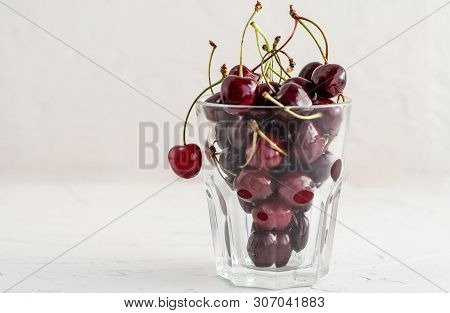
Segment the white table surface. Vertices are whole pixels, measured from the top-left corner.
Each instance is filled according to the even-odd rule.
[[[249,288],[238,288],[216,275],[207,209],[201,178],[191,182],[178,181],[65,254],[57,260],[10,290],[10,292],[254,292]],[[45,183],[3,183],[0,190],[0,289],[5,290],[128,210],[171,181],[175,177],[168,175],[157,182],[148,184],[98,183],[83,184],[62,182]],[[338,219],[444,289],[450,290],[450,229],[448,225],[450,218],[450,198],[447,185],[424,189],[416,187],[364,188],[344,185]],[[345,228],[338,224],[330,274],[312,288],[289,289],[285,291],[301,292],[441,292],[437,287]]]

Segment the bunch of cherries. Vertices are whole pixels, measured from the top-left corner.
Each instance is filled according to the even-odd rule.
[[[186,123],[196,102],[209,90],[214,94],[204,101],[218,105],[203,108],[205,117],[215,124],[214,144],[206,143],[205,154],[210,163],[216,166],[219,173],[237,196],[243,210],[253,217],[252,232],[248,240],[247,251],[254,265],[258,267],[282,267],[287,264],[293,251],[298,252],[305,248],[308,240],[309,221],[305,214],[311,208],[315,190],[329,178],[338,181],[343,163],[327,149],[338,133],[343,119],[342,106],[321,106],[333,104],[344,98],[343,93],[346,83],[346,70],[338,64],[328,64],[328,43],[323,31],[314,21],[298,15],[291,5],[289,14],[294,20],[294,29],[286,41],[281,45],[279,36],[270,44],[259,26],[252,20],[262,7],[258,1],[254,10],[244,29],[241,43],[240,64],[235,66],[228,72],[225,65],[221,67],[222,78],[213,84],[209,74],[209,85],[195,100],[188,112]],[[298,76],[291,76],[296,64],[285,49],[296,32],[298,25],[302,26],[314,40],[323,58],[323,62],[311,62],[304,66]],[[184,178],[192,178],[199,173],[202,163],[201,148],[194,144],[186,144],[184,133],[184,145],[173,147],[169,153],[170,165],[176,174]],[[242,53],[245,34],[249,26],[254,28],[261,58],[261,63],[252,69],[243,65]],[[310,29],[311,24],[319,31],[325,43],[324,50]],[[209,67],[217,46],[211,41],[212,50]],[[220,92],[214,93],[212,89],[220,84]],[[282,57],[288,60],[288,66],[283,66]],[[259,44],[260,37],[266,42],[263,46]],[[281,107],[274,111],[273,106]],[[224,104],[223,109],[218,104]],[[331,99],[337,97],[336,102]]]

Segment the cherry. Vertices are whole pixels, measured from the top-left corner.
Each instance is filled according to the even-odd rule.
[[[256,205],[253,203],[245,201],[239,198],[238,199],[238,200],[241,206],[245,213],[250,214],[255,207]]]
[[[270,145],[268,141],[264,140],[263,138],[259,138],[256,147],[256,151],[253,156],[249,164],[252,167],[266,171],[268,171],[277,167],[281,164],[284,158],[283,154],[276,150]],[[274,136],[269,134],[267,137],[280,148],[284,150],[286,146],[278,138]],[[246,151],[246,158],[248,161],[252,154],[253,149],[252,145],[248,145]]]
[[[222,103],[221,94],[222,93],[218,92],[214,94],[205,100],[205,102],[217,104],[221,104]]]
[[[244,120],[238,120],[232,124],[228,127],[227,138],[231,146],[235,149],[245,149],[246,145],[251,139],[252,131],[248,124],[248,121]]]
[[[343,118],[343,109],[338,106],[334,107],[326,108],[323,109],[319,108],[318,112],[322,113],[322,117],[314,121],[314,123],[323,133],[331,135],[337,135],[341,125]],[[318,106],[324,105],[335,104],[331,99],[323,98],[318,98],[313,104]]]
[[[281,87],[280,83],[274,82],[270,82],[270,86],[272,86],[272,88],[269,87],[269,84],[265,83],[258,85],[257,93],[257,97],[255,101],[255,105],[260,106],[273,106],[273,104],[264,97],[261,95],[265,92],[268,92],[271,96],[275,96],[279,91]]]
[[[327,180],[330,177],[331,173],[331,169],[336,159],[332,153],[330,152],[326,152],[321,156],[314,162],[311,165],[312,170],[308,174],[313,180],[316,184],[320,184]]]
[[[309,164],[315,161],[321,156],[325,149],[326,144],[326,140],[322,133],[318,130],[312,122],[306,121],[301,123],[297,131],[294,135],[294,153],[296,158],[303,164]]]
[[[222,83],[221,90],[222,100],[225,105],[244,106],[249,106],[253,105],[256,97],[256,91],[258,84],[252,79],[248,77],[242,77],[233,75],[229,75]],[[249,111],[249,108],[232,108],[228,107],[224,110],[233,115],[243,115]]]
[[[318,67],[313,72],[311,80],[317,85],[317,93],[322,97],[326,98],[330,98],[334,97],[343,92],[345,88],[347,79],[345,70],[342,66],[335,64],[326,64]]]
[[[331,168],[331,176],[332,178],[335,182],[340,178],[342,170],[342,163],[341,159],[337,159],[333,164]]]
[[[286,83],[285,85],[284,83],[275,97],[275,99],[282,103],[283,105],[288,106],[311,106],[312,102],[303,88],[299,85],[295,83]]]
[[[272,266],[275,262],[277,252],[276,241],[276,235],[268,231],[258,231],[251,234],[248,240],[247,247],[247,251],[250,258],[256,267],[268,267]]]
[[[289,224],[291,220],[292,214],[290,208],[285,204],[276,199],[272,199],[267,201],[264,201],[257,206],[252,212],[253,219],[255,223],[260,228],[266,230],[281,230],[286,229]]]
[[[298,213],[300,214],[295,214],[292,220],[292,226],[289,233],[291,242],[292,249],[297,252],[299,252],[305,248],[307,244],[309,235],[309,221],[307,217],[302,213]]]
[[[219,157],[219,161],[220,165],[226,169],[228,171],[234,173],[239,170],[239,166],[243,163],[245,162],[243,157],[242,155],[242,151],[231,149],[226,149],[221,152]]]
[[[169,163],[173,171],[179,176],[186,179],[194,177],[198,174],[201,168],[202,162],[202,155],[201,150],[199,146],[195,144],[189,144],[187,145],[183,145],[175,146],[171,148],[168,155]]]
[[[256,82],[259,80],[260,76],[260,75],[251,71],[248,67],[244,66],[243,67],[243,76],[246,77],[250,78]],[[229,75],[239,76],[239,69],[240,65],[237,65],[230,69]]]
[[[312,74],[316,68],[322,65],[322,63],[318,62],[311,62],[307,64],[306,64],[301,71],[300,70],[299,76],[308,80],[311,81]]]
[[[292,250],[291,239],[288,232],[278,232],[276,235],[276,247],[275,266],[278,268],[286,266],[290,259],[292,252]]]
[[[289,205],[295,208],[307,204],[313,200],[314,196],[314,182],[310,177],[305,174],[298,172],[290,172],[292,173],[287,173],[281,177],[279,184],[278,191],[278,195]]]
[[[273,185],[272,179],[266,172],[258,171],[242,170],[237,176],[234,182],[234,187],[237,192],[238,196],[243,200],[249,202],[257,202],[266,199],[272,195],[274,187]]]
[[[301,77],[294,77],[287,79],[285,82],[285,84],[290,83],[294,83],[302,87],[307,94],[308,94],[309,98],[313,101],[317,98],[317,95],[315,91],[315,86],[311,81]]]
[[[230,146],[228,139],[228,129],[230,125],[230,123],[226,122],[220,122],[215,124],[215,138],[219,147],[222,149],[224,149]]]
[[[225,108],[204,106],[203,109],[205,118],[213,123],[228,121],[232,121],[237,119],[237,117],[229,114],[223,109]],[[221,92],[218,92],[206,99],[205,102],[216,104],[222,104]]]

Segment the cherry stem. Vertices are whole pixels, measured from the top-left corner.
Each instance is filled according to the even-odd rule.
[[[210,87],[211,93],[214,94],[213,87],[212,89],[211,73],[211,69],[213,57],[216,49],[217,49],[217,45],[212,41],[210,39],[209,44],[211,45],[212,49],[209,60],[208,71],[208,79]]]
[[[312,38],[316,44],[324,60],[324,64],[328,64],[328,42],[323,32],[317,24],[310,20],[299,16],[291,4],[290,9],[290,13],[291,17],[298,21],[302,26],[309,34]],[[311,23],[316,27],[318,28],[322,35],[324,39],[326,48],[326,52],[325,54],[321,46],[314,35],[311,31],[305,24],[303,21],[306,21]]]
[[[340,93],[337,98],[337,103],[341,103],[339,102],[342,98],[342,102],[345,102],[345,96],[341,93]]]
[[[325,44],[325,54],[327,61],[329,57],[329,47],[327,38],[324,32],[318,24],[311,20],[307,18],[303,17],[301,17],[301,19],[307,22],[308,22],[317,28],[321,34],[324,40]]]
[[[227,71],[225,63],[221,68],[222,77],[220,80],[204,89],[195,99],[191,105],[188,111],[184,122],[183,133],[183,141],[184,145],[187,145],[186,138],[186,131],[189,118],[190,115],[192,110],[197,102],[209,89],[218,85],[221,84],[226,77],[226,73]]]
[[[249,165],[249,164],[253,158],[256,153],[257,142],[258,136],[258,129],[255,129],[253,125],[250,122],[250,126],[251,126],[253,130],[253,134],[252,147],[251,153],[244,165],[240,166],[240,168],[244,168]]]
[[[300,120],[311,120],[316,119],[322,117],[322,115],[320,112],[315,114],[306,116],[300,115],[296,113],[291,111],[291,110],[296,107],[288,107],[284,105],[277,100],[272,97],[268,92],[263,92],[262,96],[276,105],[283,108],[286,112]]]
[[[216,166],[226,173],[235,177],[236,176],[237,176],[236,174],[227,169],[221,164],[220,164],[219,160],[218,160],[216,155],[213,155],[213,159]],[[227,179],[224,177],[220,171],[218,172],[225,181]]]
[[[294,27],[290,35],[286,41],[276,52],[283,50],[292,39],[296,32],[298,26],[298,22],[295,18]],[[252,71],[255,71],[274,56],[274,54],[271,54],[270,57],[267,58],[267,60],[263,59],[262,62],[253,68]],[[267,53],[266,58],[268,55]]]
[[[259,126],[257,122],[255,120],[251,120],[250,123],[251,128],[260,136],[266,141],[277,151],[286,156],[288,156],[288,154],[269,138],[265,134],[265,133],[261,131]]]
[[[262,8],[261,2],[257,1],[253,12],[246,24],[242,35],[240,49],[240,59],[239,76],[242,77],[243,77],[243,48],[245,36],[247,29],[250,24],[252,20],[255,16]]]
[[[265,43],[264,47],[263,45],[263,49],[265,51],[268,51],[270,45],[267,37],[259,26],[254,22],[253,21],[250,25],[254,28],[255,32],[262,37]],[[272,73],[271,79],[273,82],[273,75]],[[270,63],[270,64],[272,67],[273,69],[273,63]],[[266,48],[265,50],[264,48],[265,46]]]

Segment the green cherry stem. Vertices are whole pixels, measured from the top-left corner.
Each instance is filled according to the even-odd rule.
[[[325,36],[323,32],[318,26],[317,24],[308,19],[302,18],[304,17],[299,16],[291,4],[290,9],[290,13],[291,17],[298,21],[303,28],[307,31],[314,41],[318,48],[324,60],[324,64],[328,64],[328,59],[327,54],[328,56],[328,43]],[[321,33],[324,38],[327,51],[324,53],[323,49],[314,35],[305,23],[303,22],[304,20],[310,22],[314,23],[313,25],[319,28]]]
[[[282,149],[275,143],[269,138],[265,134],[265,133],[261,131],[259,126],[257,122],[255,120],[251,120],[250,123],[251,128],[260,136],[266,141],[277,151],[286,156],[288,156],[286,152]]]
[[[212,89],[211,73],[211,69],[213,57],[215,52],[217,48],[217,46],[214,42],[210,40],[209,43],[211,45],[212,49],[209,60],[208,71],[208,79],[210,87],[211,93],[214,94],[213,87]]]
[[[185,146],[186,144],[186,131],[189,118],[190,114],[196,103],[209,89],[218,85],[222,83],[226,77],[227,69],[225,63],[221,68],[222,77],[220,80],[204,89],[195,99],[191,105],[188,111],[184,122],[183,133],[183,142]]]
[[[243,77],[243,48],[245,36],[247,29],[250,24],[252,20],[255,16],[262,8],[261,2],[257,1],[253,12],[246,24],[242,35],[240,49],[240,59],[239,76],[242,77]]]
[[[258,132],[259,128],[257,129],[254,128],[254,124],[253,126],[251,122],[250,124],[251,128],[252,126],[253,132],[252,149],[250,155],[244,165],[240,166],[240,168],[244,168],[249,165],[251,161],[256,153],[257,143],[258,136]]]
[[[287,107],[281,103],[277,100],[272,97],[268,92],[264,92],[262,95],[262,96],[276,105],[280,107],[284,108],[285,111],[296,118],[302,120],[311,120],[316,119],[322,117],[322,115],[321,113],[317,113],[312,115],[304,116],[291,111],[291,110],[296,107]]]

